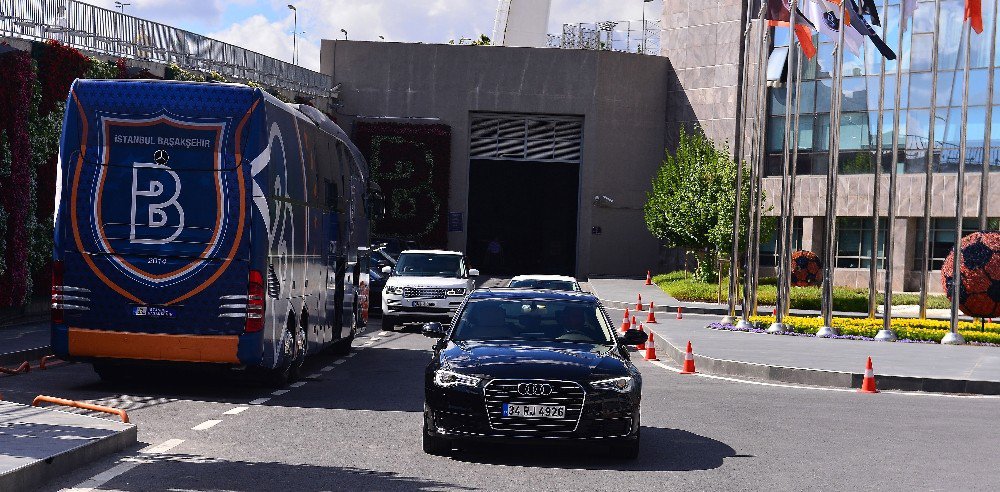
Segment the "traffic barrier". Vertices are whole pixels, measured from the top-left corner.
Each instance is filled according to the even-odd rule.
[[[15,375],[30,372],[31,368],[29,361],[25,361],[15,369],[8,369],[0,366],[0,373],[11,375]]]
[[[862,385],[858,392],[865,393],[877,393],[879,392],[876,385],[876,381],[874,375],[873,366],[871,357],[868,357],[866,368]]]
[[[654,284],[652,282],[651,271],[647,270],[647,274],[645,284],[646,286],[650,286]]]
[[[649,305],[649,311],[647,317],[646,323],[649,324],[657,324],[658,322],[656,321],[654,311],[655,313],[655,307],[653,302],[651,301]]]
[[[636,306],[636,311],[640,311],[640,312],[644,310],[641,294],[638,294],[638,298]]]
[[[688,341],[684,360],[681,372],[681,374],[692,374],[696,373],[695,364],[691,342]]]
[[[640,351],[646,350],[646,341],[644,337],[643,341],[638,344],[637,344],[636,348],[639,352]],[[645,335],[644,328],[641,322],[639,326],[639,331]]]
[[[656,355],[655,346],[655,339],[653,331],[651,330],[648,335],[648,339],[646,343],[646,347],[645,360],[652,361],[659,360]]]
[[[677,311],[676,319],[679,319],[677,320],[683,319],[683,313],[682,315],[683,308],[682,306],[678,306]]]
[[[40,395],[32,401],[32,406],[37,407],[44,402],[64,406],[117,415],[122,419],[123,423],[129,423],[128,413],[124,410],[101,406],[88,403]]]

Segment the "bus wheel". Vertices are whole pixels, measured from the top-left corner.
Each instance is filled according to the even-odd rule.
[[[269,371],[269,382],[275,386],[283,386],[289,382],[293,382],[298,375],[298,370],[301,366],[300,356],[298,351],[299,343],[299,334],[302,330],[295,330],[294,318],[290,316],[289,321],[280,338],[281,350],[281,364],[277,367]]]

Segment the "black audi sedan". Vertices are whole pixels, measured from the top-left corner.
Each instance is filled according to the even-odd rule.
[[[555,440],[599,442],[611,444],[613,456],[633,459],[638,456],[640,432],[641,375],[631,362],[626,347],[644,340],[643,334],[633,329],[620,336],[597,298],[588,293],[518,289],[475,290],[458,311],[450,330],[437,323],[424,324],[423,335],[440,339],[434,347],[434,357],[426,369],[423,438],[423,450],[434,455],[450,451],[456,442]]]

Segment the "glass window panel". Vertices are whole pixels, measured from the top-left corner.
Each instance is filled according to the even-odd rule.
[[[970,66],[974,68],[980,68],[989,66],[991,37],[990,33],[993,17],[993,1],[989,0],[985,0],[981,2],[982,6],[982,15],[984,22],[984,31],[981,35],[973,33],[971,40],[971,61]]]
[[[772,117],[768,119],[767,128],[767,146],[766,150],[769,152],[780,152],[783,150],[784,140],[784,133],[785,129],[784,125],[785,117]]]
[[[935,9],[933,3],[923,2],[914,13],[912,28],[915,33],[932,33],[934,30],[934,17]]]
[[[789,31],[788,27],[776,27],[773,31],[773,41],[774,46],[788,46],[789,38]]]
[[[816,86],[816,91],[815,95],[816,101],[816,113],[827,113],[830,111],[832,87],[832,80],[828,78],[817,81]]]
[[[801,102],[798,107],[800,113],[811,113],[815,112],[816,98],[816,82],[802,82],[800,85],[800,93],[799,95]]]
[[[814,149],[824,151],[829,149],[830,140],[830,118],[829,114],[818,114],[815,121],[814,140]]]
[[[918,71],[930,70],[932,62],[932,52],[933,34],[928,33],[924,34],[913,34],[909,56],[910,60],[910,69],[915,72]]]
[[[939,71],[938,76],[936,98],[935,102],[937,106],[949,106],[954,105],[952,100],[953,88],[957,72],[953,71]]]
[[[787,94],[787,89],[783,87],[781,88],[773,88],[768,91],[769,105],[769,114],[774,115],[785,115],[786,111],[786,106],[785,106]]]
[[[848,77],[843,80],[843,88],[842,111],[868,111],[867,102],[866,81],[864,77]]]
[[[940,26],[938,46],[938,67],[942,70],[955,70],[961,67],[959,52],[962,42],[963,23],[961,22],[964,12],[964,3],[960,0],[940,1]]]
[[[824,78],[829,79],[832,75],[831,71],[832,71],[835,64],[835,58],[833,52],[834,46],[831,44],[822,44],[818,47],[817,52],[818,78]]]
[[[974,69],[970,71],[969,88],[969,100],[968,104],[972,106],[986,105],[988,96],[988,71],[985,69]]]
[[[799,117],[798,140],[798,148],[801,150],[811,150],[813,147],[814,132],[815,116],[809,115],[803,115]]]
[[[909,92],[909,97],[908,99],[910,108],[929,108],[931,103],[932,83],[932,74],[929,72],[923,72],[910,75]]]
[[[869,142],[869,130],[867,113],[843,113],[841,118],[840,127],[841,131],[840,140],[840,149],[845,150],[859,150],[867,147]]]

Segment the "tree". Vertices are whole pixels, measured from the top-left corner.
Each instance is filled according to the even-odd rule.
[[[666,153],[666,157],[652,182],[652,191],[648,193],[645,208],[645,218],[648,230],[668,247],[685,249],[694,253],[697,259],[697,266],[694,275],[696,279],[708,282],[717,280],[717,259],[720,252],[728,254],[732,247],[733,210],[735,206],[737,166],[727,149],[717,146],[697,127],[692,133],[682,128],[677,149],[674,154]],[[745,238],[748,224],[750,183],[749,175],[744,174],[740,216],[740,235]],[[764,224],[764,229],[770,228],[771,224]],[[761,237],[769,237],[764,232]]]

